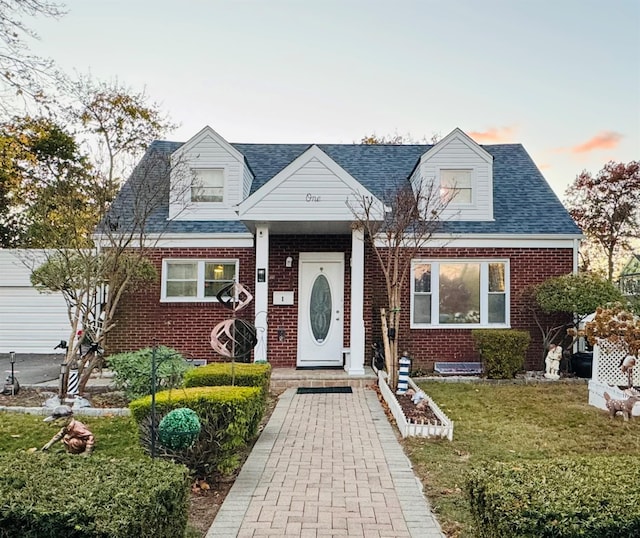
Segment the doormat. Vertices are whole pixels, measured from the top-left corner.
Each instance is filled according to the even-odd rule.
[[[348,386],[339,386],[337,387],[299,387],[297,390],[297,394],[314,394],[337,393],[352,393],[352,387]]]

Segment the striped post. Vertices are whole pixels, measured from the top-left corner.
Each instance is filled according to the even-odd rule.
[[[76,396],[78,394],[79,384],[79,380],[78,369],[69,369],[69,375],[67,393],[67,397],[71,398]]]
[[[411,362],[407,352],[405,351],[402,356],[399,360],[399,371],[397,389],[396,394],[405,394],[408,388],[409,378],[409,374]]]

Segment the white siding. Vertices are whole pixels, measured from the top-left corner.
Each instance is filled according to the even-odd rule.
[[[244,161],[237,151],[212,130],[207,127],[176,152],[172,158],[172,191],[174,195],[170,208],[169,217],[178,220],[228,220],[237,218],[234,207],[243,200],[250,187],[251,176],[245,166]],[[223,169],[225,174],[225,199],[223,204],[199,204],[190,202],[190,186],[193,168],[214,168]]]
[[[242,215],[244,219],[250,219],[271,221],[320,220],[332,221],[353,220],[353,214],[347,205],[347,201],[354,191],[353,186],[348,184],[318,159],[314,157],[294,171],[281,183]]]
[[[67,315],[67,307],[62,295],[58,293],[41,294],[30,285],[30,269],[22,260],[28,260],[28,265],[33,265],[37,257],[35,252],[0,250],[0,353],[6,352],[48,354],[53,353],[53,347],[62,339],[68,339],[70,327]],[[38,259],[44,259],[41,255]]]
[[[251,172],[247,166],[243,166],[244,174],[243,193],[242,200],[248,197],[251,189],[254,177]]]
[[[454,131],[453,135],[444,139],[421,158],[421,162],[411,178],[415,186],[421,179],[424,183],[433,181],[439,185],[440,171],[444,169],[463,169],[472,171],[473,203],[469,206],[457,206],[453,204],[445,210],[442,219],[468,220],[493,220],[493,194],[492,161],[478,145],[462,133],[458,134]]]

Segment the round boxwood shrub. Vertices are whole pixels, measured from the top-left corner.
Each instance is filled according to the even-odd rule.
[[[170,412],[163,418],[158,427],[158,437],[161,444],[167,448],[174,450],[179,450],[188,448],[195,442],[199,435],[201,430],[201,425],[197,414],[192,410],[188,408],[178,408]]]

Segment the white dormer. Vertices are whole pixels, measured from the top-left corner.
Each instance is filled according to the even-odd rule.
[[[493,157],[461,130],[456,128],[422,156],[418,165],[411,176],[412,185],[416,188],[421,184],[433,182],[440,194],[451,199],[440,217],[444,220],[479,221],[493,220]]]
[[[249,225],[255,222],[269,223],[272,230],[285,230],[291,233],[306,233],[320,230],[330,233],[340,232],[345,233],[350,232],[355,210],[359,209],[358,202],[363,198],[371,201],[371,210],[374,215],[383,215],[382,204],[352,176],[316,145],[312,145],[277,174],[267,183],[245,200],[238,208],[239,218]],[[291,226],[291,222],[296,222],[295,228]]]
[[[227,220],[238,219],[234,207],[248,195],[253,177],[245,162],[243,155],[211,128],[207,126],[177,150],[171,157],[171,190],[169,212],[169,219],[182,220]]]

